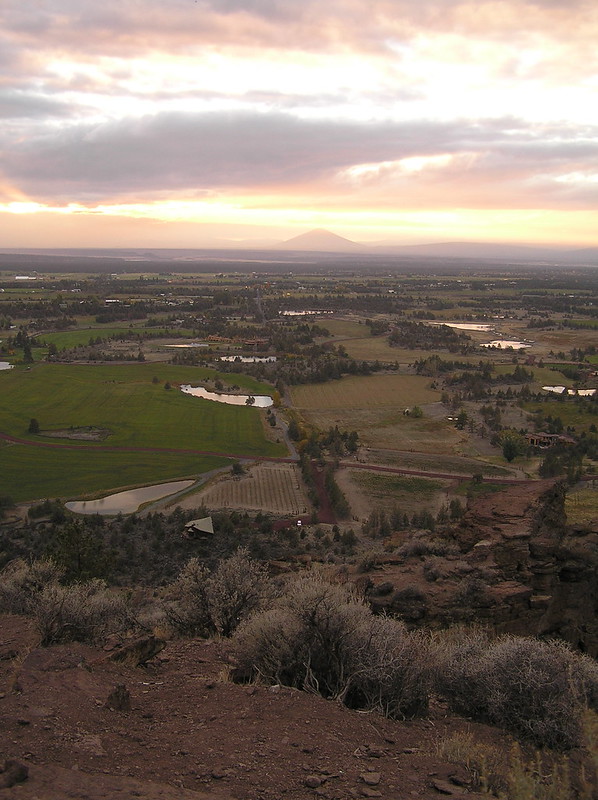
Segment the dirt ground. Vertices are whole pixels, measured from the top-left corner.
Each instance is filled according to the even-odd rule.
[[[106,661],[106,652],[82,645],[63,645],[46,648],[34,647],[35,635],[23,617],[0,616],[0,769],[5,759],[14,759],[27,770],[28,777],[11,788],[0,788],[0,799],[41,800],[120,798],[223,800],[309,800],[316,797],[340,800],[363,796],[396,800],[476,797],[466,792],[470,777],[464,767],[448,764],[435,756],[439,740],[466,729],[482,742],[494,741],[506,750],[509,743],[498,731],[446,715],[443,707],[434,707],[428,719],[409,722],[391,721],[373,713],[360,713],[313,695],[278,686],[236,685],[228,680],[227,643],[199,640],[172,641],[146,669]],[[105,706],[110,692],[121,683],[130,694],[130,710],[118,711]]]

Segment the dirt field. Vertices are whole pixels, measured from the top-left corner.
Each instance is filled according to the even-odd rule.
[[[246,475],[235,478],[229,475],[219,479],[214,483],[178,503],[183,508],[194,508],[203,503],[210,509],[233,509],[268,512],[272,514],[298,516],[309,512],[311,505],[307,497],[298,467],[291,464],[273,464],[263,463],[249,468]]]

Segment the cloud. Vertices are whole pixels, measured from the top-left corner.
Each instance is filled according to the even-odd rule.
[[[29,118],[45,118],[49,116],[64,117],[73,112],[73,106],[66,102],[37,93],[13,90],[0,90],[0,118],[10,119]]]
[[[378,193],[382,205],[395,199],[398,190],[419,196],[419,202],[470,203],[520,202],[571,203],[590,198],[593,169],[598,157],[598,128],[581,131],[565,125],[532,127],[517,119],[389,122],[357,122],[298,119],[290,114],[241,112],[183,113],[179,111],[97,125],[81,124],[57,129],[19,143],[3,142],[2,170],[8,181],[36,200],[59,202],[99,202],[125,198],[181,196],[198,197],[281,191],[299,195],[311,187],[315,202],[327,192],[341,199],[349,186],[361,194],[350,199],[374,202]],[[561,177],[566,175],[570,176],[564,189]]]

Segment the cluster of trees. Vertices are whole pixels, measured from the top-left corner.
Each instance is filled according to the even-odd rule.
[[[435,354],[415,361],[413,365],[416,374],[432,377],[443,374],[456,372],[457,370],[468,371],[466,370],[479,371],[486,380],[490,380],[492,376],[491,374],[495,368],[493,363],[481,360],[476,364],[464,361],[443,359],[440,355]]]
[[[473,349],[471,337],[462,332],[445,325],[429,325],[408,320],[402,320],[395,323],[387,341],[392,346],[399,346],[411,349],[422,349],[427,350],[443,348],[453,353],[459,352],[464,354]]]

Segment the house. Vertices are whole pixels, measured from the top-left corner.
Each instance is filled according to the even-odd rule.
[[[202,538],[203,537],[213,535],[214,531],[212,517],[210,516],[200,519],[192,520],[185,524],[184,533],[183,535],[187,538],[194,539]]]
[[[572,445],[576,443],[572,437],[561,434],[553,434],[541,432],[531,434],[526,434],[525,437],[528,444],[533,447],[544,448],[548,448],[556,444],[561,444]]]

